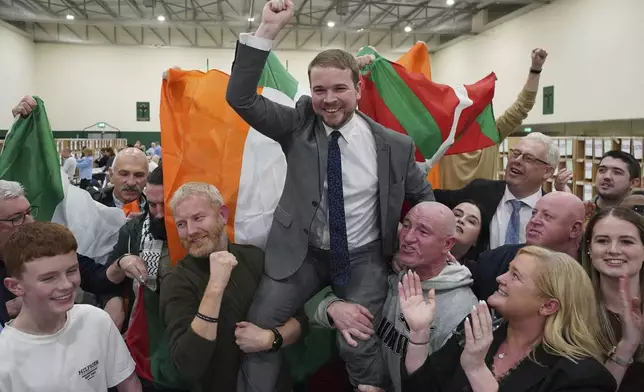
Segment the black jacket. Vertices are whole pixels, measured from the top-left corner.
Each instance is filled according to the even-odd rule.
[[[537,363],[527,358],[499,382],[499,392],[614,392],[616,388],[616,382],[614,378],[602,364],[591,358],[579,360],[575,363],[568,359],[547,353],[540,344],[534,353]],[[403,360],[402,365],[403,382],[402,387],[403,392],[436,392],[471,391],[471,386],[460,364],[460,359],[463,349],[461,336],[455,334],[441,349],[430,355],[422,366],[411,375],[407,374]],[[490,368],[498,348],[505,339],[507,334],[507,324],[504,324],[494,332],[494,339],[484,361]]]
[[[472,290],[479,300],[486,300],[497,290],[498,286],[496,278],[508,271],[510,262],[514,259],[516,255],[526,244],[512,244],[504,245],[492,250],[488,250],[480,254],[476,262],[470,267],[474,281],[472,286]]]
[[[121,291],[120,286],[109,281],[106,274],[109,264],[103,265],[97,263],[92,259],[82,255],[78,255],[79,269],[81,280],[81,287],[84,291],[99,295],[116,295]],[[6,302],[16,297],[2,285],[0,292],[0,324],[4,325],[10,319],[6,307]],[[4,262],[0,260],[0,281],[3,281],[6,276],[6,271]]]

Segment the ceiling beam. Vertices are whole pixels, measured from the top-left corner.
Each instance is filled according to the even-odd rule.
[[[338,2],[338,0],[333,0],[329,7],[325,10],[323,15],[320,19],[319,22],[319,26],[322,26],[324,23],[326,18],[333,9],[335,9],[336,6]]]
[[[137,44],[142,45],[143,43],[143,41],[138,39],[138,38],[133,35],[126,27],[122,26],[121,27]]]
[[[116,19],[117,18],[119,17],[109,6],[104,0],[94,0],[95,4],[96,3],[103,9],[112,17]]]
[[[95,26],[93,26],[95,30],[99,32],[106,40],[112,44],[115,44],[115,42],[102,31],[99,27]]]
[[[148,28],[163,44],[163,45],[167,46],[168,45],[165,39],[153,28],[148,26]]]
[[[78,5],[73,1],[75,0],[61,0],[63,4],[67,5],[70,9],[74,10],[78,14],[86,19],[88,19],[88,15],[87,15],[86,11],[80,9]]]

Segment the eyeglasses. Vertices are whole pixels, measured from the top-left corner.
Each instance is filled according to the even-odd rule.
[[[548,166],[552,166],[547,162],[538,158],[531,154],[522,152],[522,151],[515,149],[509,149],[509,157],[515,160],[520,159],[518,158],[523,157],[523,160],[529,164],[535,164],[538,162],[544,164]]]
[[[38,213],[38,207],[36,206],[31,206],[29,209],[24,212],[14,216],[14,217],[7,219],[0,219],[0,222],[11,222],[13,227],[18,227],[24,224],[27,216],[30,216],[35,219]]]

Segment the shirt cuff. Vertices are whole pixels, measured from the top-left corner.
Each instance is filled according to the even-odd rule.
[[[273,40],[268,39],[259,37],[255,37],[252,33],[240,33],[239,40],[241,44],[249,46],[259,50],[266,51],[271,51],[273,44]]]

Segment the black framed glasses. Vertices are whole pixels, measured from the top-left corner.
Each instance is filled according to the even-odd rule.
[[[540,163],[544,164],[548,166],[552,166],[547,162],[538,158],[531,154],[522,152],[522,151],[515,149],[509,149],[509,157],[515,160],[520,159],[518,158],[523,157],[523,160],[529,164],[533,164]]]
[[[31,206],[30,208],[23,212],[13,216],[13,217],[6,219],[0,219],[0,222],[11,222],[13,227],[18,227],[24,224],[27,216],[31,216],[32,218],[36,218],[38,213],[38,206]]]

